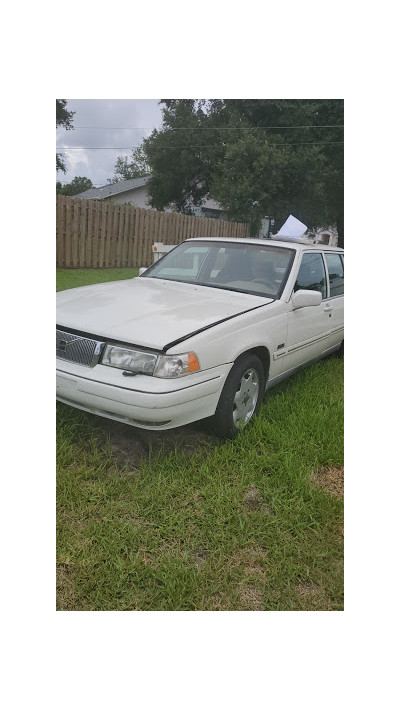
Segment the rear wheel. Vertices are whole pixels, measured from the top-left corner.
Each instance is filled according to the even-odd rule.
[[[259,358],[255,355],[250,353],[240,357],[233,366],[226,380],[213,420],[214,431],[223,438],[235,438],[241,430],[245,428],[251,419],[260,409],[265,387],[265,379],[263,366]]]

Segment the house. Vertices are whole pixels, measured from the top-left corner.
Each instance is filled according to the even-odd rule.
[[[92,188],[77,195],[74,197],[91,200],[100,200],[115,203],[129,203],[140,208],[152,209],[148,202],[148,193],[146,184],[151,176],[146,176],[138,178],[122,181],[115,183],[111,183],[98,188]]]
[[[136,207],[149,209],[153,209],[149,203],[148,189],[146,184],[151,176],[149,175],[144,177],[128,180],[120,181],[116,183],[111,183],[98,188],[92,188],[77,195],[75,197],[91,200],[100,200],[115,203],[129,203]],[[223,211],[220,204],[210,198],[206,198],[203,202],[203,206],[191,206],[194,215],[200,217],[211,217],[217,219],[227,219],[227,215]],[[168,213],[171,210],[165,209]]]
[[[338,242],[338,232],[335,226],[329,226],[327,227],[319,227],[313,232],[307,230],[306,236],[313,240],[314,243],[318,244],[322,244],[332,246],[337,246]]]
[[[227,213],[223,211],[223,210],[220,204],[208,196],[207,198],[203,199],[203,202],[201,206],[191,206],[194,215],[198,217],[204,217],[225,220],[229,220]]]

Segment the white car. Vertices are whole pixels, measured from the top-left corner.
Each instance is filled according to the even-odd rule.
[[[259,410],[265,390],[305,365],[340,349],[343,343],[344,260],[343,249],[288,241],[243,239],[201,238],[184,241],[136,278],[71,289],[58,293],[57,314],[57,397],[61,402],[101,416],[146,429],[165,430],[213,416],[215,432],[224,437],[234,437]]]

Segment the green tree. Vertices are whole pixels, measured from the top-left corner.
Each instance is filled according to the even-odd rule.
[[[161,210],[169,206],[181,212],[190,212],[189,204],[200,205],[201,201],[210,191],[210,182],[213,165],[223,157],[224,149],[222,145],[216,148],[210,147],[210,143],[216,143],[215,137],[210,129],[214,121],[207,113],[205,102],[193,100],[163,100],[165,107],[163,111],[163,128],[159,131],[155,130],[149,138],[145,140],[143,145],[152,176],[148,184],[152,207]]]
[[[256,232],[263,215],[275,216],[277,228],[291,212],[311,227],[336,223],[340,231],[343,224],[343,100],[163,100],[163,127],[144,141],[144,148],[152,176],[148,185],[152,205],[160,210],[168,206],[186,212],[190,203],[199,205],[206,194],[219,201],[231,219],[251,221],[252,233]]]
[[[66,107],[68,102],[64,99],[56,99],[56,127],[63,126],[67,130],[71,130],[74,128],[72,123],[74,114],[76,112],[68,111]],[[65,159],[62,154],[56,152],[56,170],[57,172],[61,171],[66,173],[66,168]]]
[[[61,182],[56,182],[56,192],[63,195],[70,196],[76,195],[89,189],[93,187],[93,183],[90,179],[85,177],[77,176],[71,182],[66,184],[67,185],[62,186]]]
[[[145,176],[149,174],[149,168],[146,156],[142,147],[132,149],[131,157],[128,161],[128,157],[118,156],[114,169],[113,183]]]

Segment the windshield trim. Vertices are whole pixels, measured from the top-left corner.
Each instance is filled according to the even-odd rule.
[[[149,274],[148,278],[159,279],[157,280],[173,282],[178,284],[182,283],[187,284],[194,286],[201,286],[216,289],[231,291],[238,293],[242,293],[257,296],[261,298],[271,299],[275,300],[277,298],[275,295],[262,293],[257,291],[241,289],[226,286],[207,283],[200,282],[196,281],[192,281],[173,279],[163,276],[150,276]],[[146,275],[142,274],[141,278]]]

